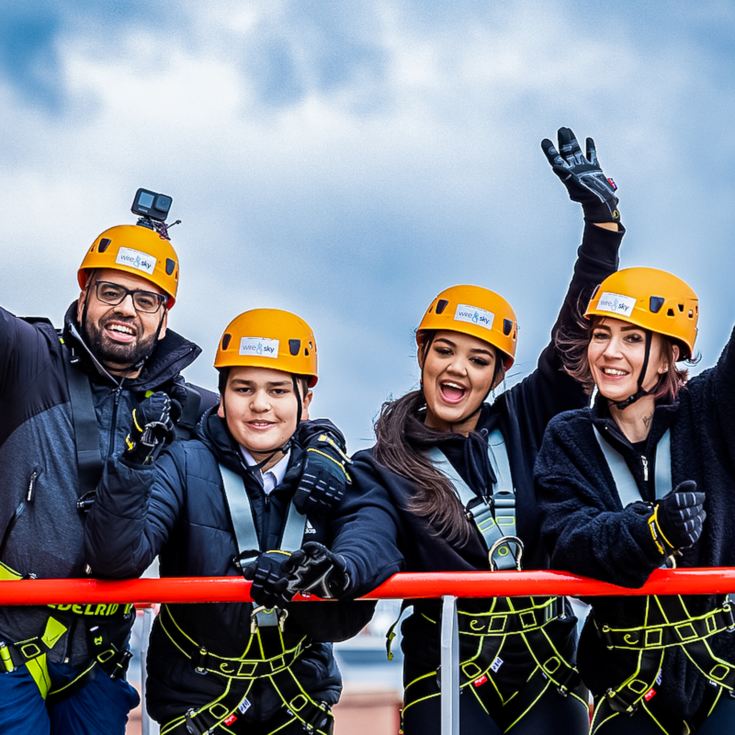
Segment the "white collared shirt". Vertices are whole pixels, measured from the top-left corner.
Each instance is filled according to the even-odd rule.
[[[290,449],[278,462],[263,473],[260,469],[256,472],[260,478],[263,488],[266,495],[270,494],[276,487],[282,483],[286,473],[290,456]],[[240,446],[240,450],[247,465],[250,467],[259,464],[245,447]]]

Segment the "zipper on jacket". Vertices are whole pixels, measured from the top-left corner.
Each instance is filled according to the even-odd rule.
[[[641,455],[641,460],[643,471],[643,478],[644,482],[648,482],[649,476],[649,463],[647,458],[645,455]]]
[[[38,470],[34,469],[31,474],[29,479],[28,488],[26,496],[26,503],[32,503],[34,498],[35,485],[38,474]]]
[[[107,457],[112,457],[115,449],[115,432],[117,420],[117,414],[120,398],[122,391],[122,386],[118,385],[114,392],[113,407],[110,430],[110,437]]]

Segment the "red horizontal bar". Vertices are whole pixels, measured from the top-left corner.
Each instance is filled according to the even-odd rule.
[[[587,596],[665,594],[707,594],[735,592],[735,568],[689,568],[676,570],[655,570],[642,588],[626,588],[557,571],[403,573],[395,575],[364,598],[372,599],[433,598],[449,595],[460,597],[475,597],[551,595]],[[0,581],[0,605],[18,605],[167,602],[172,603],[237,602],[249,601],[250,582],[238,577],[190,578],[150,578],[120,581],[40,579],[17,581]]]

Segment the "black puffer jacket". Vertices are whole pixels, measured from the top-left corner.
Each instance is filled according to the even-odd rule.
[[[707,517],[701,539],[678,560],[680,566],[735,566],[735,539],[732,520],[735,515],[735,332],[715,367],[691,379],[673,404],[657,405],[645,451],[649,467],[649,482],[644,481],[641,456],[619,431],[601,400],[593,408],[567,412],[555,418],[549,425],[535,468],[544,540],[554,567],[628,587],[639,587],[663,561],[645,524],[652,508],[641,501],[622,507],[612,476],[593,431],[593,424],[625,459],[644,499],[654,498],[650,481],[655,472],[656,445],[666,430],[670,430],[673,485],[692,478],[706,494],[705,506]],[[579,656],[580,671],[591,690],[598,695],[633,673],[631,653],[608,650],[595,632],[594,621],[620,628],[642,625],[645,598],[633,597],[610,598],[590,598],[594,608],[580,639]],[[688,719],[702,705],[706,682],[680,650],[668,649],[664,663],[662,684],[656,695],[656,704],[673,716]],[[735,636],[725,632],[711,640],[713,648],[728,661],[735,663]],[[722,602],[714,596],[685,597],[692,616]]]
[[[119,460],[110,460],[98,492],[98,499],[87,521],[87,557],[95,575],[118,578],[138,576],[160,552],[160,576],[239,576],[232,560],[239,552],[218,464],[222,464],[244,477],[261,549],[278,549],[287,511],[301,475],[303,453],[297,432],[285,479],[268,497],[243,464],[240,451],[214,410],[202,419],[196,440],[175,443],[151,468],[132,467]],[[341,679],[332,655],[331,643],[354,635],[371,619],[374,603],[292,603],[283,633],[288,648],[307,635],[310,645],[293,666],[294,673],[311,696],[333,705],[339,698]],[[180,653],[163,631],[160,614],[154,626],[149,654],[148,708],[154,718],[164,723],[221,695],[226,679],[194,672],[194,664]],[[170,605],[173,616],[185,634],[217,656],[240,657],[249,641],[252,604],[218,604]],[[245,719],[258,722],[270,718],[282,704],[270,684],[265,681],[257,683],[249,698],[253,704]],[[328,522],[322,517],[309,518],[313,531],[307,526],[306,539],[330,545],[332,538]],[[319,421],[300,426],[300,432],[319,430]]]
[[[78,360],[64,368],[71,352],[64,349],[55,328],[46,320],[27,322],[0,308],[0,477],[0,562],[24,576],[34,574],[41,578],[84,577],[84,516],[75,505],[80,494],[71,406],[65,370],[82,371],[90,380],[99,433],[99,452],[104,459],[120,448],[129,427],[131,411],[148,391],[163,390],[182,401],[185,391],[182,372],[201,352],[197,346],[170,330],[155,348],[138,378],[120,381],[111,376],[94,360],[78,334],[75,303],[68,309],[62,338]],[[98,606],[67,606],[56,609],[55,616],[64,620],[71,632],[64,635],[49,653],[50,660],[78,665],[88,661],[85,622],[92,616],[76,613],[98,610]],[[42,634],[49,614],[49,608],[0,607],[0,638],[14,642]],[[122,622],[118,634],[123,637],[130,620]],[[204,396],[203,406],[212,405],[211,394]]]
[[[552,341],[540,355],[537,368],[519,384],[500,395],[494,403],[484,405],[475,432],[467,436],[437,433],[435,441],[470,487],[479,495],[487,493],[494,480],[487,456],[487,437],[495,428],[501,431],[507,448],[516,496],[517,531],[525,545],[524,568],[543,568],[548,563],[539,541],[538,510],[535,502],[532,473],[534,461],[548,421],[560,411],[585,404],[587,399],[578,385],[561,370],[561,361]],[[350,544],[350,530],[358,527],[359,519],[348,516],[335,548],[353,563],[356,586],[358,593],[384,580],[395,568],[394,559],[399,558],[407,572],[488,570],[487,549],[477,531],[466,544],[453,543],[437,533],[426,520],[408,509],[416,490],[414,482],[390,470],[376,460],[372,449],[355,454],[352,471],[363,500],[368,499],[383,512],[384,518],[375,538],[373,556],[367,556]],[[622,232],[615,233],[588,225],[575,267],[574,274],[553,332],[561,328],[574,333],[576,308],[598,283],[616,269]],[[426,619],[440,620],[440,602],[422,602],[413,614],[403,625],[403,648],[406,659],[405,678],[434,669],[440,664],[437,628]],[[568,619],[557,624],[555,639],[569,656],[573,651],[573,620]],[[488,606],[488,601],[461,601],[460,609],[473,610]],[[529,666],[526,655],[521,668]],[[406,431],[411,442],[411,425]],[[416,444],[417,452],[426,445]]]

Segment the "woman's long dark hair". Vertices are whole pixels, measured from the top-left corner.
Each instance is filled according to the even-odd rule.
[[[424,425],[420,410],[426,405],[422,390],[415,390],[397,399],[385,402],[375,423],[376,441],[375,458],[389,469],[415,483],[416,492],[409,502],[408,509],[427,520],[437,535],[443,536],[451,543],[465,544],[471,538],[471,529],[463,507],[452,484],[421,452],[419,448],[424,441],[430,447],[443,432],[437,432]],[[411,438],[415,443],[409,441],[409,425]]]

